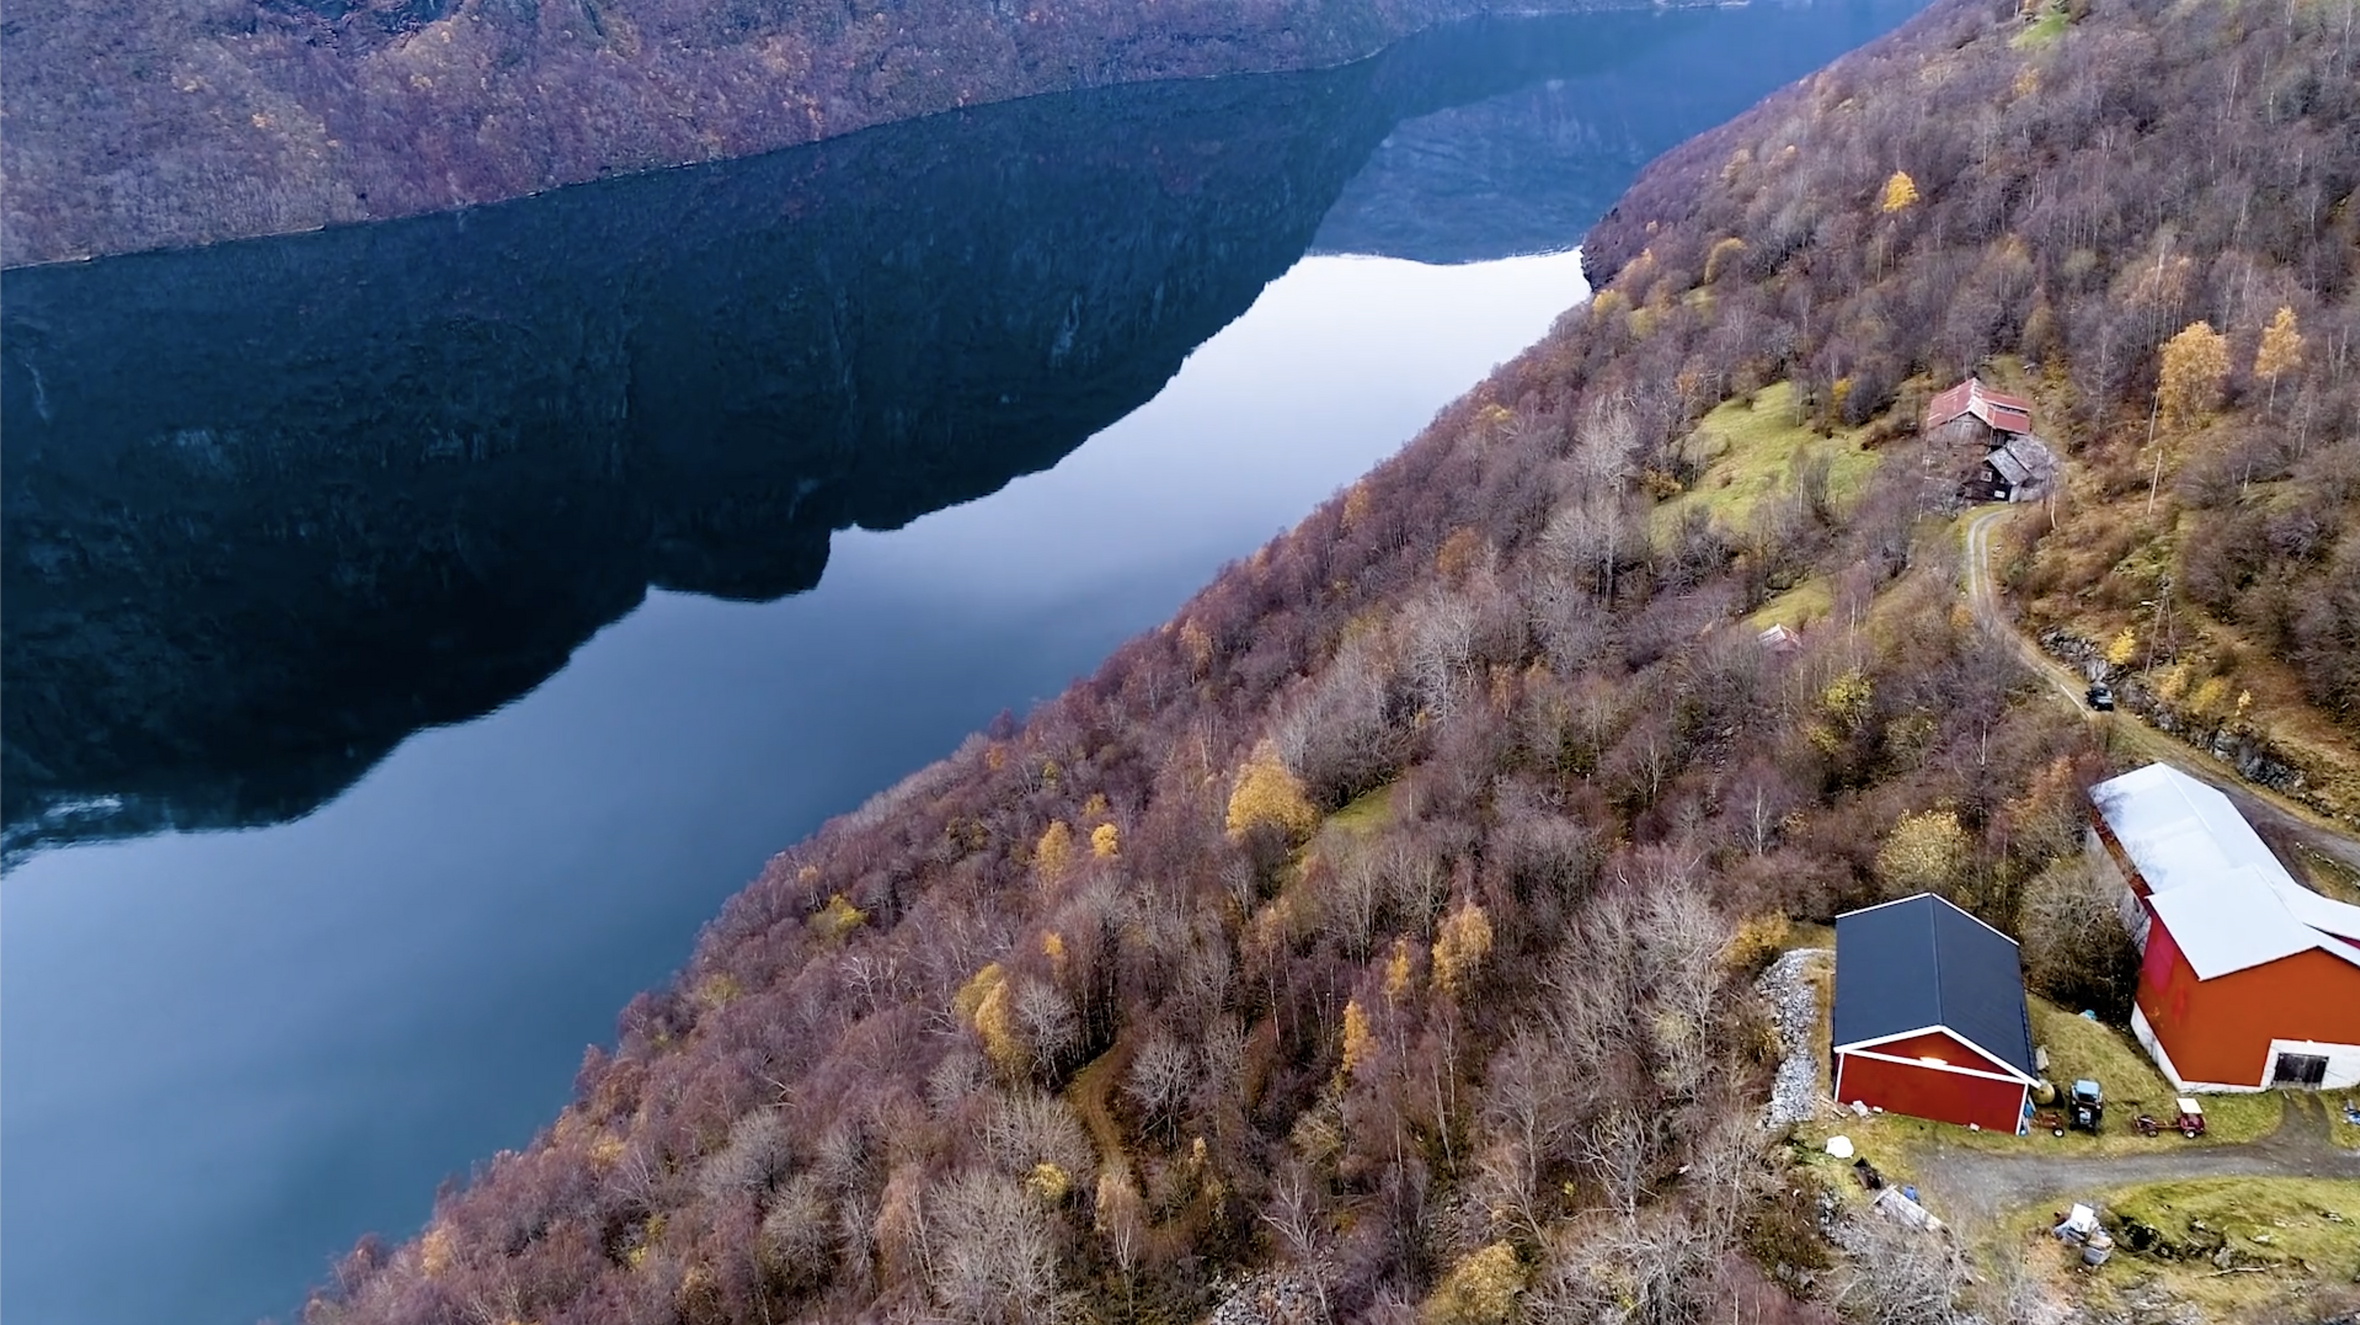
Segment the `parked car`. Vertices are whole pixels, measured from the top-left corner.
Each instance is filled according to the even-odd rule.
[[[2110,687],[2102,683],[2093,683],[2087,688],[2086,697],[2088,705],[2093,711],[2110,712],[2115,709],[2115,700]]]

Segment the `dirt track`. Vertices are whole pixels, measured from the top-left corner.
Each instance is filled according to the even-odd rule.
[[[1998,506],[1974,514],[1964,529],[1965,588],[1972,612],[1989,633],[2008,643],[2030,669],[2047,681],[2061,697],[2093,722],[2112,722],[2114,735],[2133,744],[2142,754],[2167,763],[2222,790],[2248,819],[2267,834],[2272,829],[2291,835],[2360,872],[2360,839],[2326,824],[2273,794],[2250,784],[2221,763],[2148,726],[2129,713],[2102,715],[2086,711],[2083,678],[2043,653],[2010,619],[2001,603],[1988,566],[1990,531],[2008,516],[2026,507]]]
[[[1981,1225],[2011,1210],[2054,1204],[2133,1184],[2189,1178],[2249,1176],[2340,1178],[2360,1180],[2360,1150],[2337,1148],[2327,1134],[2333,1123],[2326,1101],[2317,1096],[2289,1096],[2286,1120],[2276,1133],[2253,1142],[2211,1146],[2190,1144],[2171,1131],[2155,1139],[2153,1151],[2121,1155],[2060,1158],[2044,1151],[2045,1134],[2026,1138],[2022,1153],[2001,1153],[1950,1147],[1924,1154],[1918,1164],[1920,1195],[1929,1208],[1948,1222]]]

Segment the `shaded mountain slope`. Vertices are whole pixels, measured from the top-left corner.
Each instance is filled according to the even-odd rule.
[[[9,131],[1,145],[0,263],[13,264],[213,242],[490,202],[615,174],[747,155],[987,102],[1117,83],[1325,67],[1366,56],[1412,31],[1489,9],[1481,0],[1208,0],[1145,6],[1082,0],[982,4],[951,0],[828,0],[415,0],[367,5],[340,0],[99,0],[13,9],[0,31],[11,73],[0,93]],[[1529,9],[1591,8],[1587,0],[1569,0]]]

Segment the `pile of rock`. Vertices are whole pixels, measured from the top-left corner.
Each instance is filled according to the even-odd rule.
[[[1821,1104],[1817,1091],[1818,1065],[1812,1048],[1819,1010],[1816,990],[1804,975],[1807,967],[1815,958],[1832,958],[1832,951],[1822,948],[1805,948],[1784,953],[1756,980],[1757,988],[1769,1006],[1784,1051],[1773,1081],[1767,1113],[1767,1122],[1773,1129],[1813,1118]]]
[[[1309,1276],[1296,1269],[1268,1271],[1250,1276],[1228,1288],[1209,1320],[1209,1325],[1313,1325],[1321,1320],[1321,1305],[1317,1291]]]

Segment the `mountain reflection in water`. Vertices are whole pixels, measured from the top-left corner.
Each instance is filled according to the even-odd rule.
[[[1460,27],[1334,72],[1105,89],[948,115],[740,162],[611,182],[448,216],[6,275],[0,671],[8,683],[0,804],[12,852],[60,839],[277,822],[332,797],[414,730],[475,717],[531,689],[653,586],[758,601],[815,585],[835,529],[889,529],[1047,466],[1155,394],[1186,356],[1299,257],[1344,184],[1397,122],[1537,81],[1574,77],[1667,40],[1693,19],[1628,16]]]

